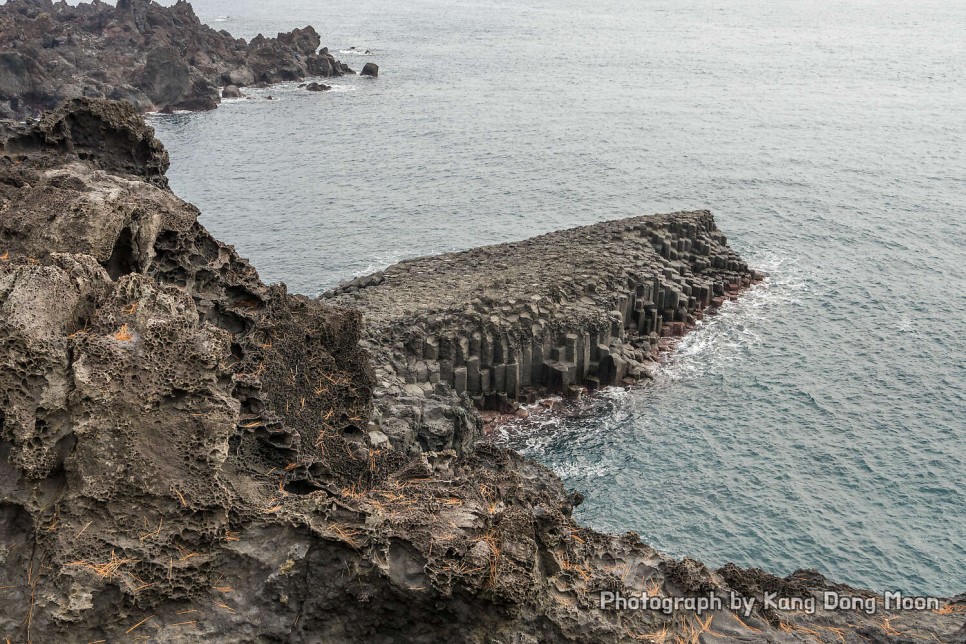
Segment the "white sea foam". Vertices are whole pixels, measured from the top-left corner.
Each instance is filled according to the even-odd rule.
[[[764,282],[754,285],[743,293],[737,301],[728,301],[714,314],[699,322],[695,329],[685,337],[658,370],[658,376],[676,381],[717,373],[728,363],[745,359],[761,341],[760,330],[763,321],[779,314],[783,306],[797,305],[801,293],[809,288],[804,273],[797,262],[778,257],[769,257],[752,264],[770,275]]]
[[[552,469],[561,477],[567,479],[572,479],[579,478],[583,479],[608,477],[613,475],[612,469],[606,462],[596,463],[566,462],[568,463],[558,463],[552,465]]]
[[[350,278],[355,278],[365,276],[384,269],[402,260],[403,256],[397,253],[391,253],[384,255],[375,256],[366,267],[352,273]]]

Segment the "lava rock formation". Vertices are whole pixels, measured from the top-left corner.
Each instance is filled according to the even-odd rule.
[[[481,421],[467,393],[435,382],[430,418],[438,443],[394,444],[373,430],[375,367],[388,372],[360,310],[302,297],[262,283],[253,267],[197,223],[198,211],[166,188],[167,154],[131,104],[78,97],[31,124],[0,123],[0,635],[11,642],[155,641],[160,642],[624,642],[637,641],[904,642],[916,638],[963,641],[963,597],[927,612],[780,612],[762,609],[740,616],[726,607],[707,613],[605,610],[599,605],[601,591],[668,597],[716,594],[814,596],[826,589],[869,595],[802,570],[784,579],[730,565],[714,572],[691,558],[681,561],[659,554],[631,533],[614,537],[578,525],[570,514],[580,495],[569,494],[550,470],[478,439]],[[673,218],[601,225],[653,260],[657,241]],[[703,221],[710,236],[706,214],[689,214],[681,222]],[[471,278],[491,286],[484,266]],[[592,228],[576,234],[597,245]],[[395,272],[371,278],[392,285]],[[400,399],[400,414],[411,413],[411,402]],[[741,264],[716,269],[741,273]],[[582,275],[572,286],[587,290]]]
[[[0,118],[23,119],[55,107],[65,100],[84,96],[130,101],[139,111],[207,110],[216,108],[221,99],[218,86],[240,87],[301,80],[307,77],[332,77],[354,72],[336,59],[321,44],[320,35],[310,26],[269,38],[259,35],[249,42],[202,24],[187,1],[181,0],[168,8],[149,0],[119,0],[116,7],[98,1],[74,6],[50,0],[11,0],[0,6]]]

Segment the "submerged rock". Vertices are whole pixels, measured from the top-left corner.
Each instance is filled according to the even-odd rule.
[[[331,86],[322,84],[315,82],[313,82],[306,85],[305,89],[308,91],[318,92],[330,90],[333,88]]]
[[[768,641],[905,641],[915,637],[951,642],[963,632],[963,602],[945,601],[938,611],[903,612],[753,610],[740,616],[725,605],[698,616],[693,610],[613,610],[601,605],[601,593],[681,595],[778,592],[815,597],[825,589],[862,594],[805,570],[783,579],[731,566],[714,572],[695,561],[666,558],[629,533],[618,538],[581,527],[570,515],[580,496],[568,493],[553,473],[507,450],[478,441],[481,421],[466,398],[434,378],[440,345],[426,342],[411,381],[376,404],[373,394],[388,366],[360,346],[364,331],[361,311],[289,294],[283,285],[267,286],[233,248],[214,239],[197,220],[199,212],[167,190],[168,155],[130,104],[77,98],[34,124],[0,124],[0,594],[0,632],[12,641],[83,642],[139,638],[163,642],[237,641],[615,642],[669,639]],[[453,280],[471,280],[479,308],[496,307],[500,258],[481,249],[476,274],[453,273]],[[364,291],[402,282],[398,267],[353,288]],[[583,234],[584,242],[603,258],[606,240]],[[644,255],[653,238],[638,234]],[[545,305],[535,298],[534,324]]]

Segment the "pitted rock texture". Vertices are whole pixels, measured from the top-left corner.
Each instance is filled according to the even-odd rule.
[[[366,428],[372,412],[374,381],[358,311],[287,294],[283,286],[265,286],[251,266],[197,223],[198,211],[169,192],[157,175],[167,157],[130,105],[79,99],[33,126],[3,126],[0,138],[0,637],[11,642],[464,642],[485,643],[680,641],[891,641],[963,639],[963,602],[948,601],[940,612],[865,615],[859,612],[806,614],[757,612],[743,619],[724,609],[701,617],[686,612],[608,611],[597,607],[600,590],[671,594],[788,589],[797,593],[817,593],[831,584],[815,573],[802,572],[785,579],[732,567],[712,572],[694,560],[675,561],[642,544],[636,535],[608,536],[580,527],[570,516],[579,495],[568,494],[551,472],[509,451],[472,441],[478,419],[471,409],[426,408],[421,421],[428,427],[418,450],[400,450]],[[51,138],[44,123],[75,123]]]
[[[260,35],[248,42],[202,24],[189,3],[182,0],[167,8],[149,0],[118,0],[116,7],[100,1],[75,5],[47,0],[10,0],[0,6],[0,118],[24,119],[53,108],[66,99],[85,97],[107,98],[130,101],[139,111],[200,110],[214,109],[222,98],[218,87],[269,84],[312,77],[340,76],[352,71],[319,46],[322,40],[311,26],[269,38]]]

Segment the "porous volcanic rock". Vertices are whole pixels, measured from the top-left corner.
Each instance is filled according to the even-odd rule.
[[[473,439],[481,423],[465,397],[426,415],[440,442],[404,452],[367,424],[373,416],[373,357],[359,345],[364,333],[360,311],[287,293],[283,285],[265,286],[251,266],[197,223],[198,211],[166,189],[167,155],[130,104],[77,98],[33,124],[0,126],[0,635],[12,642],[154,641],[159,642],[467,642],[482,643],[681,641],[954,641],[963,636],[963,601],[947,600],[939,611],[893,613],[757,611],[742,617],[723,607],[699,617],[690,611],[606,610],[598,605],[601,591],[679,595],[780,590],[800,596],[840,587],[807,570],[784,579],[731,567],[713,572],[694,560],[664,557],[631,534],[602,535],[572,521],[575,501],[551,472],[509,451]]]
[[[206,110],[215,108],[221,99],[217,87],[229,85],[243,86],[300,79],[311,76],[339,76],[352,71],[325,50],[318,51],[321,39],[311,26],[269,38],[259,35],[249,43],[201,23],[188,2],[180,1],[166,8],[150,0],[120,0],[115,7],[99,1],[74,6],[49,0],[10,0],[0,6],[0,118],[26,118],[55,107],[63,100],[81,97],[98,97],[129,101],[140,111]]]

